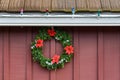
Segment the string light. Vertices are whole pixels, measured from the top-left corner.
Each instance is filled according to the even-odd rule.
[[[45,11],[46,13],[44,14],[49,15],[49,10],[47,8]]]
[[[101,13],[100,8],[97,13],[98,17],[100,17]]]
[[[72,8],[72,13],[74,16],[75,12],[75,8]]]
[[[23,15],[23,11],[25,10],[21,9],[20,11],[20,15]]]

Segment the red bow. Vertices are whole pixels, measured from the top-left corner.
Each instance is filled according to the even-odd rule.
[[[53,28],[52,30],[50,29],[49,28],[48,33],[50,36],[55,36],[56,33]]]
[[[39,39],[36,41],[36,45],[37,49],[38,47],[42,47],[43,45],[43,40]]]
[[[56,63],[58,64],[60,57],[59,55],[54,55],[52,59],[52,62],[53,64]]]
[[[63,49],[65,50],[67,54],[69,54],[73,53],[73,49],[74,50],[72,46],[70,45],[71,46],[67,46]]]

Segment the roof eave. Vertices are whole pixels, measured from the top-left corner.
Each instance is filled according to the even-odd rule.
[[[97,15],[86,15],[88,16],[84,15],[0,15],[0,26],[120,26],[120,15],[102,15],[98,17]]]

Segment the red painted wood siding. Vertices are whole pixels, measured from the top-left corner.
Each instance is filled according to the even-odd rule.
[[[19,27],[15,28],[14,27],[10,28],[9,27],[5,28],[0,28],[0,80],[120,80],[120,29],[118,28],[68,28],[62,28],[66,31],[72,35],[74,48],[75,48],[74,53],[75,51],[73,60],[69,63],[65,65],[64,69],[60,69],[56,71],[49,71],[40,67],[38,64],[33,62],[31,57],[31,53],[30,46],[32,40],[33,40],[39,29],[39,28],[32,27],[34,28],[23,28]],[[52,56],[56,53],[56,54],[60,54],[61,53],[63,49],[60,43],[55,41],[53,38],[52,40],[48,41],[45,42],[43,51],[45,56],[47,57],[51,57]]]

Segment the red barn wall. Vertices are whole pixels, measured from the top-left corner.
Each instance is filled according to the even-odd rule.
[[[70,63],[66,64],[65,63],[65,68],[54,71],[49,71],[43,68],[38,64],[33,62],[32,60],[30,47],[31,41],[33,41],[35,36],[38,32],[39,28],[34,28],[36,27],[31,28],[17,27],[18,28],[13,27],[9,28],[8,26],[7,28],[3,27],[5,28],[0,28],[0,80],[120,80],[120,28],[86,28],[88,27],[82,28],[62,28],[67,32],[72,35],[74,48],[74,57],[72,61]],[[49,57],[56,53],[59,54],[61,53],[63,49],[60,43],[56,42],[53,38],[52,40],[48,41],[45,42],[43,50],[45,57]]]

